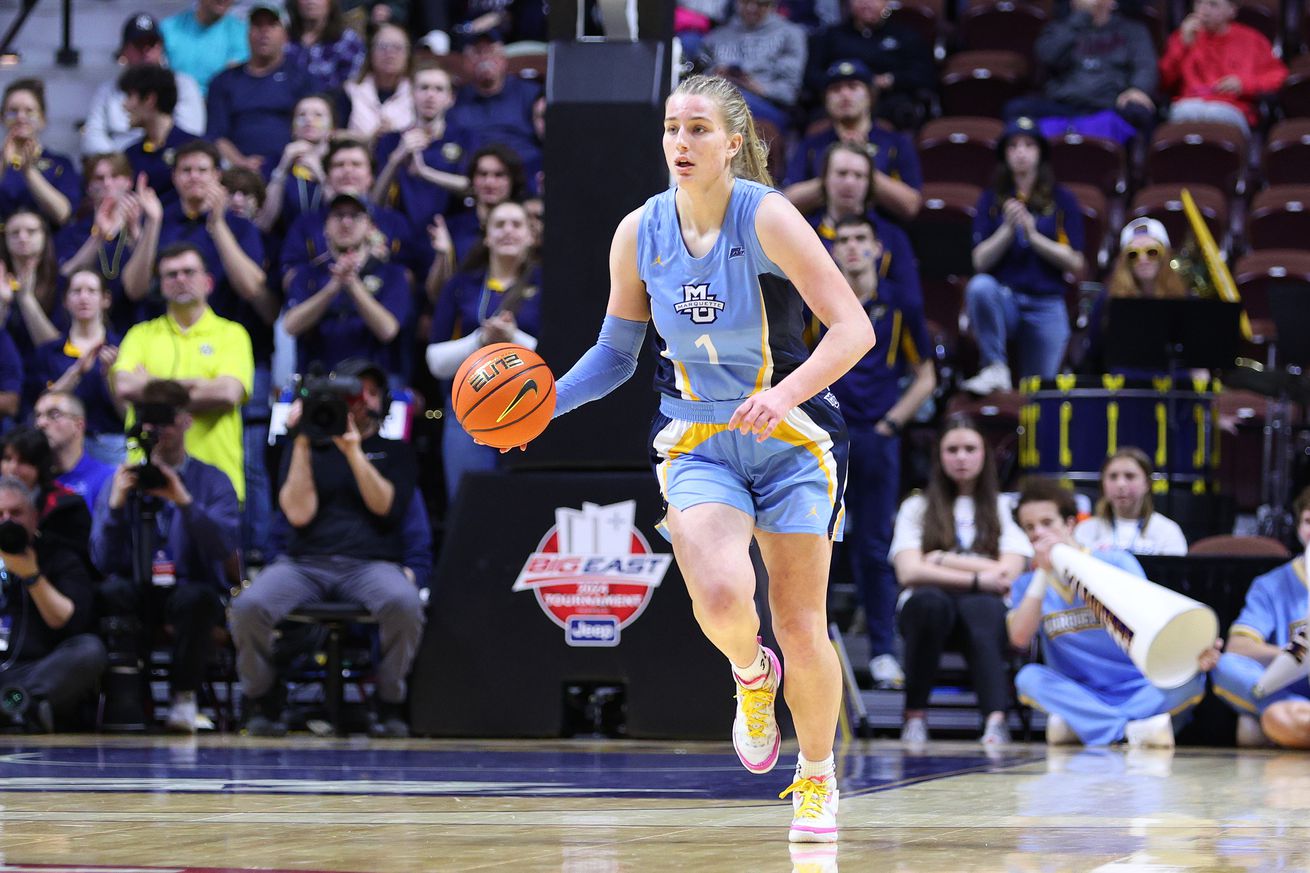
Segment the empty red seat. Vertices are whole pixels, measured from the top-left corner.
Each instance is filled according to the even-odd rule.
[[[1101,266],[1101,252],[1105,237],[1108,218],[1106,197],[1099,188],[1088,184],[1062,182],[1075,197],[1078,202],[1084,223],[1084,244],[1082,250],[1085,261],[1084,271],[1080,279],[1094,279],[1099,275]]]
[[[1310,185],[1277,185],[1258,193],[1252,202],[1247,225],[1247,238],[1252,250],[1305,248],[1310,242]]]
[[[984,67],[976,67],[965,70],[946,71],[941,78],[940,97],[943,116],[983,116],[1001,118],[1007,102],[1024,94],[1027,90],[1026,78],[1008,70],[994,70]]]
[[[970,49],[988,49],[1012,51],[1031,58],[1036,39],[1049,20],[1049,15],[1041,7],[1011,0],[1000,0],[991,4],[970,7],[964,11],[961,20],[964,47]]]
[[[908,229],[919,263],[921,277],[925,280],[972,275],[972,227],[977,203],[982,190],[979,186],[956,183],[929,182],[924,184],[922,208]]]
[[[988,184],[997,164],[995,147],[1003,128],[1002,122],[995,118],[953,116],[928,121],[920,131],[917,147],[924,181],[956,182],[982,186]]]
[[[1303,284],[1307,290],[1307,305],[1310,305],[1310,252],[1302,250],[1272,249],[1252,252],[1237,259],[1231,271],[1256,336],[1274,337],[1269,300],[1270,285],[1290,282]]]
[[[926,45],[931,47],[937,45],[941,38],[939,27],[943,12],[941,0],[892,0],[887,6],[887,18],[914,31]]]
[[[1064,183],[1078,183],[1095,186],[1107,195],[1125,193],[1127,185],[1125,153],[1121,145],[1113,140],[1071,133],[1050,140],[1052,165],[1057,180]]]
[[[1266,181],[1271,185],[1297,183],[1310,184],[1310,119],[1295,118],[1281,121],[1270,130],[1264,151],[1261,168]]]
[[[1209,185],[1227,193],[1241,193],[1244,188],[1247,151],[1247,142],[1240,129],[1230,125],[1217,123],[1188,122],[1163,124],[1155,129],[1147,154],[1147,176],[1152,184],[1180,183],[1199,183]]]
[[[1279,92],[1279,105],[1287,117],[1310,117],[1310,69],[1291,72]]]

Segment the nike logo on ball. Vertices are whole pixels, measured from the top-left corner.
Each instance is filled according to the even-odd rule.
[[[538,387],[536,381],[529,378],[520,389],[514,399],[510,402],[502,413],[497,417],[496,422],[499,423],[518,405],[529,392],[537,393]]]

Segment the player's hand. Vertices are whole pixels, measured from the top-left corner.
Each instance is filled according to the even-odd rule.
[[[795,406],[775,387],[761,391],[747,398],[734,412],[728,424],[729,430],[737,430],[743,434],[756,434],[758,443],[767,440]]]
[[[1198,657],[1198,667],[1201,673],[1205,673],[1211,671],[1217,665],[1224,643],[1223,638],[1215,639],[1215,643]]]

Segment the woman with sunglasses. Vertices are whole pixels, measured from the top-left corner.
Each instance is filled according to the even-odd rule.
[[[1056,183],[1050,161],[1050,146],[1032,119],[1020,117],[1007,125],[997,146],[999,161],[993,186],[982,194],[975,214],[972,260],[977,273],[966,287],[966,307],[980,351],[982,368],[977,375],[961,384],[966,391],[981,395],[1012,388],[1006,345],[1012,339],[1019,356],[1017,376],[1053,378],[1061,363],[1071,331],[1065,300],[1066,275],[1079,273],[1083,267],[1083,219],[1074,195]]]
[[[1170,240],[1163,223],[1151,218],[1139,218],[1127,223],[1120,236],[1120,252],[1107,285],[1110,298],[1153,298],[1182,299],[1189,295],[1183,279],[1171,264]]]
[[[81,193],[81,182],[72,162],[68,157],[45,150],[41,142],[41,135],[46,126],[46,107],[43,82],[36,79],[20,79],[12,82],[5,88],[0,106],[4,121],[3,165],[0,177],[0,223],[20,209],[36,210],[55,227],[61,225],[70,218]]]

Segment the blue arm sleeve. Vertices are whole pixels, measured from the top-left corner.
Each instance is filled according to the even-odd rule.
[[[557,398],[554,417],[558,417],[584,404],[605,396],[631,377],[637,366],[637,356],[645,337],[646,322],[629,320],[607,315],[604,319],[597,344],[587,351],[569,371],[556,382]]]

